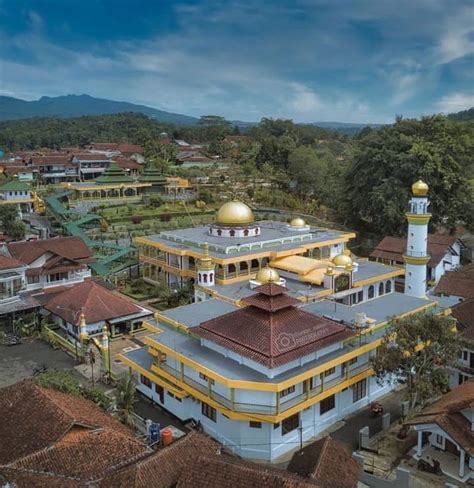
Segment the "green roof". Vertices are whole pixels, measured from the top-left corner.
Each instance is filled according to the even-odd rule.
[[[159,170],[154,166],[149,164],[144,170],[142,174],[138,177],[138,181],[143,182],[161,185],[165,185],[167,181],[165,176],[159,172]]]
[[[132,177],[128,176],[124,170],[118,166],[116,162],[111,162],[102,175],[94,179],[97,184],[105,184],[128,183],[132,183],[135,181]]]
[[[30,190],[30,186],[26,183],[18,180],[10,180],[0,186],[0,192],[13,191],[28,191]]]

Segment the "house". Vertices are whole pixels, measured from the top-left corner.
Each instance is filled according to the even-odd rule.
[[[145,488],[151,486],[158,488],[187,487],[229,486],[237,488],[262,488],[269,487],[308,488],[320,485],[283,470],[264,466],[241,460],[221,452],[222,446],[204,434],[193,431],[166,446],[158,446],[154,451],[141,439],[137,438],[131,430],[89,400],[38,386],[31,381],[24,381],[0,390],[0,485],[5,487],[28,488],[52,487],[63,488],[83,488],[87,486],[95,486],[101,488]]]
[[[82,282],[91,277],[91,272],[87,265],[93,261],[91,251],[80,237],[60,237],[49,239],[43,239],[32,241],[11,242],[6,245],[8,255],[27,266],[26,275],[26,287],[27,291],[62,285],[69,285]]]
[[[15,205],[21,219],[22,215],[34,212],[35,206],[35,192],[32,191],[30,185],[26,182],[15,179],[6,182],[0,185],[0,205]]]
[[[298,474],[302,477],[311,479],[323,486],[342,488],[356,488],[358,484],[360,467],[357,462],[346,449],[342,444],[328,436],[326,436],[296,452],[293,456],[288,466],[288,471]],[[340,468],[344,465],[344,469]]]
[[[137,438],[132,431],[90,401],[54,390],[40,387],[29,381],[24,381],[0,390],[0,481],[4,478],[11,485],[19,488],[49,486],[56,487],[74,487],[85,486],[124,465],[149,456],[151,452],[147,445]]]
[[[78,167],[72,160],[71,154],[65,153],[59,154],[55,153],[38,156],[33,156],[28,159],[27,165],[37,171],[40,178],[46,183],[57,183],[78,181],[79,176]]]
[[[210,158],[204,154],[199,150],[195,149],[186,149],[178,152],[176,156],[176,164],[181,165],[185,164],[186,165],[198,165],[204,163],[209,163],[214,161]]]
[[[101,334],[105,325],[107,325],[112,338],[128,333],[133,333],[142,328],[143,319],[153,316],[151,311],[134,303],[127,299],[114,293],[93,281],[87,280],[56,295],[44,305],[44,309],[50,313],[52,321],[65,333],[71,342],[77,342],[79,338],[79,326],[83,315],[86,323],[86,331],[89,336],[93,336]]]
[[[232,146],[234,147],[247,145],[251,143],[251,138],[247,136],[241,135],[228,135],[222,140],[223,144]]]
[[[461,268],[455,272],[448,272],[443,275],[435,289],[435,294],[442,296],[456,296],[465,299],[474,298],[474,262]]]
[[[78,176],[81,181],[90,180],[102,175],[109,164],[110,158],[106,155],[99,153],[77,153],[72,156],[71,162],[76,164]]]
[[[428,254],[431,256],[427,266],[427,277],[428,287],[438,283],[442,275],[447,271],[453,270],[460,265],[461,245],[460,241],[456,237],[434,234],[428,234]],[[405,262],[403,256],[407,249],[407,240],[402,238],[386,236],[376,247],[369,257],[373,260],[387,264],[402,266]]]
[[[457,388],[444,395],[438,400],[423,409],[421,413],[406,423],[415,429],[418,435],[415,457],[417,459],[425,459],[429,458],[439,460],[442,472],[465,484],[474,477],[474,379],[470,379]],[[454,466],[451,460],[453,457],[457,460]]]
[[[116,163],[122,170],[126,171],[128,175],[133,177],[137,177],[142,167],[142,165],[135,160],[128,157],[122,156],[117,156],[113,159]]]

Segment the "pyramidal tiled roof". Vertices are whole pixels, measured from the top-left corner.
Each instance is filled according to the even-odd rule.
[[[106,169],[103,174],[95,179],[95,182],[99,184],[105,184],[128,183],[133,183],[134,179],[126,174],[124,170],[118,166],[116,162],[111,162]]]
[[[193,330],[197,335],[243,355],[268,367],[276,367],[354,335],[353,331],[334,321],[305,312],[296,306],[299,301],[287,295],[284,287],[271,283],[255,288],[256,294],[242,300],[247,306],[208,321],[204,322]]]
[[[166,185],[166,177],[162,174],[160,172],[154,165],[148,164],[141,175],[138,177],[138,181],[142,182],[160,184]]]

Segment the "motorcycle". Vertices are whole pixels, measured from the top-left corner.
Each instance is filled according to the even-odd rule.
[[[439,460],[434,459],[432,464],[428,461],[423,459],[419,459],[417,464],[417,468],[421,471],[423,471],[439,475],[443,474],[441,469]]]
[[[383,406],[378,402],[376,401],[370,404],[370,408],[371,410],[372,416],[379,416],[383,414],[384,410]]]
[[[38,368],[34,368],[33,371],[33,375],[36,376],[41,374],[47,372],[48,369],[46,365],[41,366],[43,367]]]

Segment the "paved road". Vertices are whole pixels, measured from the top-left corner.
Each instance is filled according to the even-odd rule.
[[[13,384],[24,379],[32,377],[34,369],[42,367],[45,364],[48,369],[67,370],[71,370],[76,364],[75,360],[60,350],[55,350],[45,343],[39,340],[32,340],[15,346],[8,346],[0,345],[0,388]]]
[[[370,438],[382,429],[382,420],[381,416],[377,417],[372,417],[369,406],[362,410],[351,416],[345,419],[345,425],[336,430],[331,433],[332,437],[343,443],[352,451],[358,449],[359,435],[359,430],[366,426],[370,428]],[[397,391],[385,396],[378,400],[384,406],[384,413],[390,412],[391,416],[390,420],[392,424],[400,418],[401,393]]]

